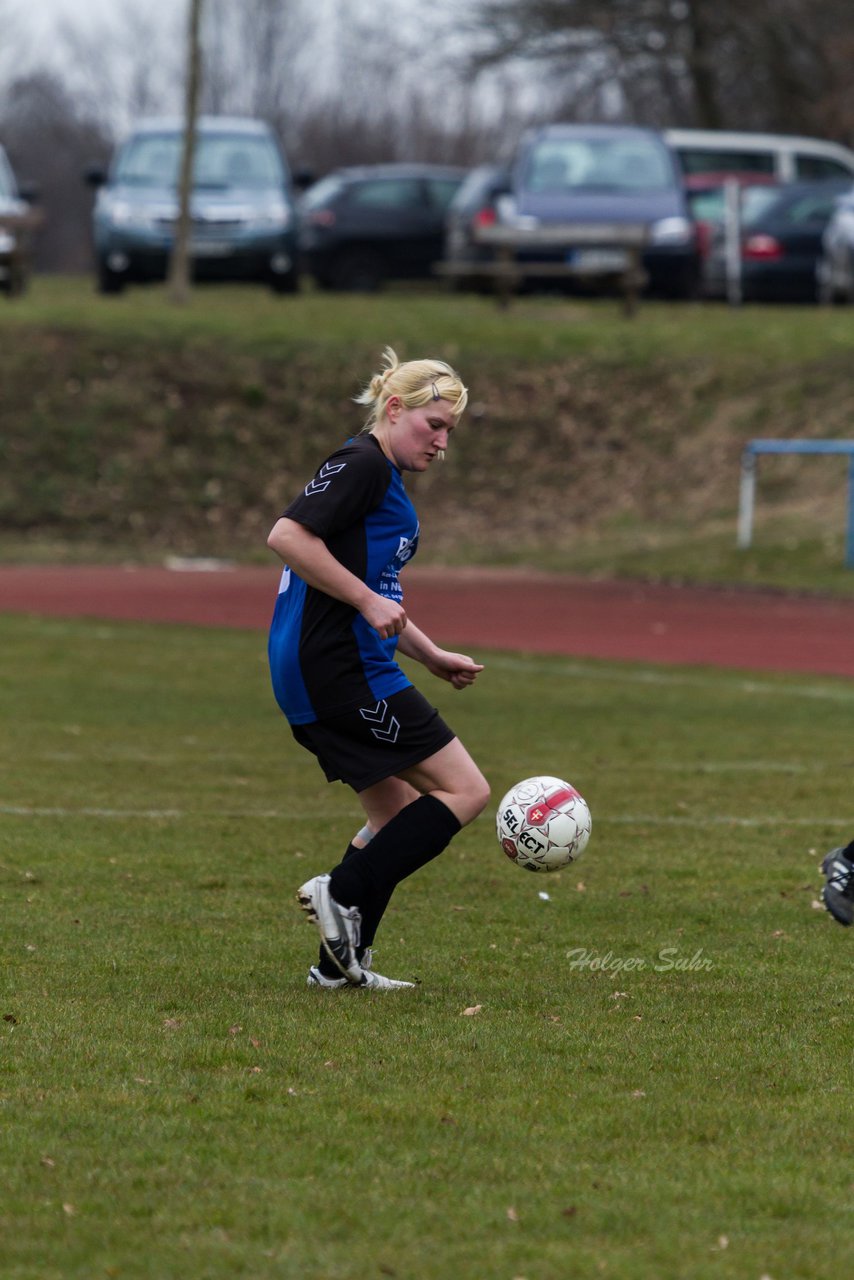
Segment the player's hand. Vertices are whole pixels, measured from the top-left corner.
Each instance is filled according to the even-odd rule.
[[[387,639],[400,634],[405,628],[407,621],[405,610],[399,603],[378,594],[374,593],[361,613],[367,623],[375,630],[382,639]]]
[[[447,651],[439,651],[427,664],[428,669],[433,674],[451,683],[455,689],[461,690],[473,684],[478,675],[484,668],[483,664],[478,664],[469,656]]]

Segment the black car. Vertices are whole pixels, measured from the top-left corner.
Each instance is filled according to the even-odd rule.
[[[745,217],[741,227],[740,250],[741,295],[744,300],[771,301],[818,301],[820,294],[817,267],[822,251],[822,239],[840,193],[851,189],[850,179],[836,179],[813,183],[799,183],[782,187],[776,197]],[[707,262],[709,282],[714,292],[726,293],[726,253],[723,234],[719,231],[714,238]]]
[[[392,164],[338,169],[307,189],[299,205],[299,239],[302,264],[321,288],[368,291],[377,290],[388,279],[414,279],[431,277],[434,265],[443,255],[445,213],[466,172],[462,169],[421,164]]]

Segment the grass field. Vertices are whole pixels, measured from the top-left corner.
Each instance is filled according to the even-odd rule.
[[[422,982],[417,991],[385,994],[310,992],[304,983],[315,940],[292,901],[298,883],[337,860],[359,820],[357,805],[294,746],[268,691],[263,636],[247,633],[0,617],[0,880],[3,912],[2,1195],[3,1280],[284,1278],[288,1280],[552,1280],[601,1276],[630,1280],[834,1280],[853,1271],[850,1119],[852,1015],[848,934],[814,907],[820,854],[852,830],[851,683],[491,654],[480,686],[462,696],[435,685],[433,695],[490,776],[496,801],[511,782],[536,771],[568,775],[589,800],[595,823],[591,844],[576,868],[544,878],[521,873],[502,856],[486,814],[435,863],[399,890],[377,943],[378,969]]]
[[[471,407],[442,468],[418,479],[418,508],[426,531],[421,562],[519,564],[574,573],[854,592],[854,574],[842,566],[847,486],[843,459],[764,458],[760,469],[755,550],[735,550],[739,467],[744,442],[755,437],[850,437],[854,406],[854,308],[645,304],[627,321],[616,301],[529,297],[501,312],[490,298],[449,295],[439,288],[357,296],[310,292],[284,299],[259,288],[199,288],[186,308],[170,306],[162,289],[132,289],[122,298],[97,298],[89,279],[38,278],[28,296],[0,309],[0,556],[4,561],[111,558],[161,560],[170,553],[266,559],[265,538],[274,519],[324,456],[363,421],[352,400],[390,342],[405,357],[435,353],[459,366],[471,390]]]

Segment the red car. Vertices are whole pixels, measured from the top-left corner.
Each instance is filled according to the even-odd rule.
[[[757,171],[719,171],[685,175],[683,181],[691,215],[696,224],[699,250],[702,260],[707,257],[715,229],[723,225],[725,215],[727,182],[737,182],[741,195],[742,207],[762,204],[761,195],[758,200],[751,193],[757,190],[762,193],[770,188],[769,199],[775,188],[780,185],[779,180],[774,174]]]

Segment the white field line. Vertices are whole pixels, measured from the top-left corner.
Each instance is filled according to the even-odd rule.
[[[208,754],[204,753],[181,755],[169,754],[124,754],[119,750],[112,752],[56,752],[35,754],[31,758],[18,752],[15,756],[16,765],[28,758],[37,763],[58,763],[83,765],[109,763],[113,765],[120,763],[131,764],[142,763],[166,768],[195,762],[218,763],[235,762],[254,763],[254,757],[249,754]],[[742,773],[798,775],[826,775],[829,767],[823,763],[806,764],[798,762],[729,759],[720,761],[710,760],[645,761],[640,768],[647,773],[663,772],[668,773],[707,774]]]
[[[284,811],[272,810],[220,810],[136,809],[40,807],[16,806],[0,804],[0,816],[31,818],[80,818],[161,820],[212,819],[277,820],[297,824],[316,820]],[[783,816],[779,814],[748,817],[717,814],[679,815],[624,814],[596,817],[596,824],[700,828],[713,826],[722,827],[811,827],[830,826],[844,828],[854,827],[854,814],[844,817],[817,815],[798,817]]]
[[[838,684],[795,684],[786,682],[787,673],[779,672],[779,682],[770,682],[720,670],[714,678],[662,670],[639,670],[628,668],[589,666],[573,661],[566,662],[554,661],[547,666],[545,662],[536,658],[492,656],[487,659],[488,667],[505,671],[546,673],[569,679],[602,681],[658,687],[685,687],[717,691],[726,686],[730,691],[750,696],[787,697],[821,700],[854,705],[854,681],[845,681],[844,677],[827,677],[828,681],[837,680]]]

